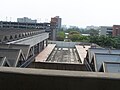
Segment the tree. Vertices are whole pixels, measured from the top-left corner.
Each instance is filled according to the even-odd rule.
[[[75,26],[72,26],[66,30],[66,33],[68,33],[72,31],[75,31],[80,32],[80,29],[79,28]]]
[[[80,33],[77,31],[70,31],[68,37],[70,39],[73,41],[78,41],[80,36]]]
[[[80,35],[79,40],[81,42],[89,42],[89,36],[86,36]]]
[[[57,34],[57,40],[60,41],[64,41],[65,36],[65,32],[63,31],[59,31]]]
[[[74,34],[72,35],[73,34],[69,35],[69,39],[73,41],[79,41],[79,39],[80,35],[78,34]]]
[[[90,35],[91,36],[95,36],[99,35],[99,31],[97,30],[92,29],[88,31]]]
[[[89,40],[90,38],[89,42],[92,43],[98,44],[99,46],[107,48],[117,48],[115,49],[119,48],[119,43],[120,39],[108,36],[90,36]]]
[[[70,31],[69,34],[70,35],[77,34],[81,34],[77,31]]]

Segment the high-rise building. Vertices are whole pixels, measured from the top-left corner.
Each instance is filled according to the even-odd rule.
[[[52,36],[52,40],[56,41],[54,40],[56,40],[56,35],[57,31],[61,29],[61,23],[62,19],[58,16],[51,18],[50,24],[51,26],[51,30],[53,31],[51,31],[53,35]]]
[[[112,35],[115,36],[119,36],[120,34],[120,25],[113,25],[113,31]]]
[[[56,24],[56,28],[59,30],[61,27],[61,23],[62,19],[58,16],[51,18],[51,23],[52,23]]]
[[[17,22],[26,23],[37,23],[37,20],[31,20],[33,19],[26,17],[22,17],[24,18],[17,18]]]

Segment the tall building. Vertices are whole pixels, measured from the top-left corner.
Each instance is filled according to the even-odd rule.
[[[51,23],[52,23],[56,24],[56,28],[59,30],[61,27],[61,23],[62,19],[58,16],[51,18]]]
[[[26,17],[22,17],[24,18],[17,18],[17,22],[26,23],[37,23],[37,20],[31,20],[33,19]]]
[[[112,35],[113,28],[111,27],[113,26],[100,26],[99,31],[99,35],[101,36],[102,35],[107,36],[108,35]]]
[[[50,24],[51,26],[51,31],[52,29],[51,33],[52,32],[51,36],[52,34],[52,40],[56,41],[54,40],[56,40],[56,35],[57,31],[61,29],[61,23],[62,19],[58,16],[51,18]]]
[[[113,25],[113,31],[112,35],[115,36],[119,36],[120,34],[120,25]]]

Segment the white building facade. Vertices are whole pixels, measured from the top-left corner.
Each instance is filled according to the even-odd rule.
[[[37,20],[31,20],[33,19],[26,17],[22,17],[24,18],[17,18],[17,22],[26,23],[37,23]]]
[[[111,26],[100,26],[99,31],[99,35],[101,36],[102,35],[107,36],[111,36],[112,35],[113,27]]]

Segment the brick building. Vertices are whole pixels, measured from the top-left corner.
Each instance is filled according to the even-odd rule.
[[[58,16],[51,18],[51,23],[56,24],[56,28],[59,29],[61,28],[61,23],[62,19]]]
[[[112,35],[115,36],[119,36],[120,34],[120,25],[113,25],[113,31]]]

